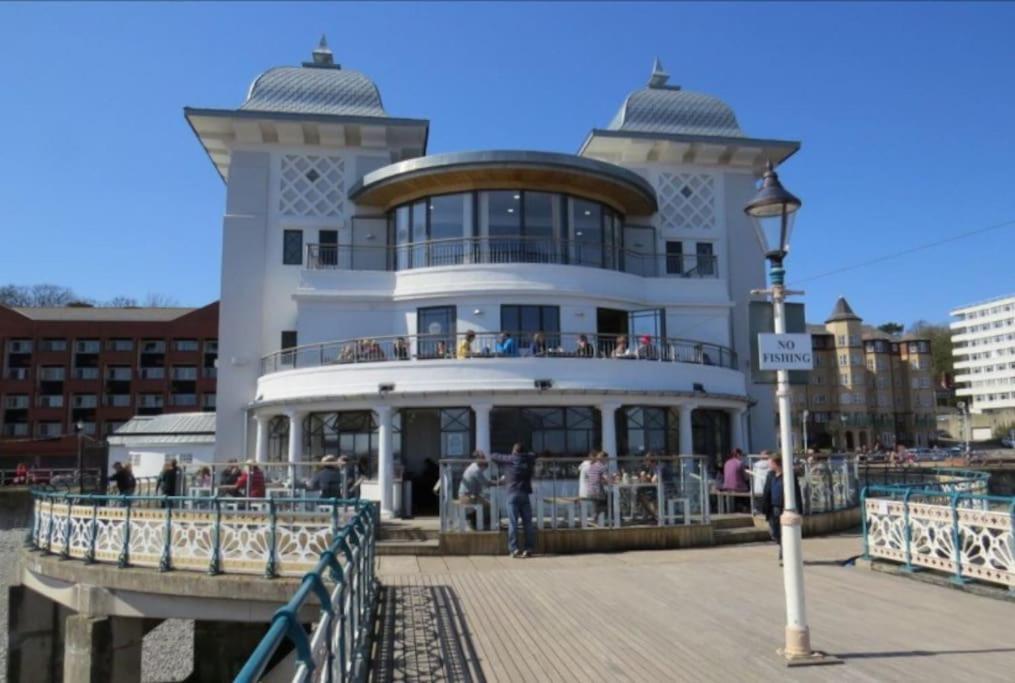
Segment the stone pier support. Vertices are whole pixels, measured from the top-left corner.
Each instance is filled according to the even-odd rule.
[[[81,614],[72,614],[65,619],[63,670],[63,683],[137,683],[141,676],[141,666],[144,620],[139,618],[117,617],[98,617]]]
[[[68,613],[66,609],[45,597],[21,585],[8,586],[8,640],[7,681],[20,681],[59,682],[62,677],[62,618]]]

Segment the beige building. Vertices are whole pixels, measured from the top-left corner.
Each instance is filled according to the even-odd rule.
[[[925,447],[936,442],[935,398],[929,339],[894,338],[865,325],[841,296],[824,325],[809,325],[808,330],[812,335],[815,363],[807,384],[793,385],[792,392],[794,441],[798,447],[856,450],[864,447],[905,445]],[[802,427],[806,423],[806,437]]]

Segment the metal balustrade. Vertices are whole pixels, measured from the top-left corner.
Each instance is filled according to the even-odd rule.
[[[505,237],[459,238],[431,240],[417,244],[384,245],[338,244],[307,244],[306,268],[310,270],[378,270],[393,271],[472,264],[524,263],[585,266],[619,271],[646,277],[719,278],[717,256],[707,254],[662,254],[637,251],[595,242],[572,241],[518,236]]]
[[[278,351],[261,358],[261,375],[287,370],[338,364],[456,360],[480,362],[492,358],[524,358],[670,362],[709,365],[737,369],[737,356],[729,347],[694,340],[649,336],[563,332],[478,332],[466,331],[453,334],[426,334],[347,339],[295,347]],[[511,343],[507,344],[504,334],[510,335]]]
[[[971,470],[909,468],[906,472],[893,471],[891,475],[899,478],[895,483],[868,485],[861,493],[864,557],[903,564],[909,572],[919,567],[951,574],[952,581],[959,584],[974,580],[1003,585],[1015,591],[1015,497],[985,495],[989,481],[989,473]]]
[[[203,496],[122,496],[33,491],[33,520],[30,531],[30,544],[36,549],[86,561],[169,570],[205,571],[210,574],[261,574],[265,576],[299,576],[313,568],[319,556],[333,545],[343,528],[371,504],[355,500],[332,498],[279,497],[259,498]]]
[[[802,498],[799,502],[801,515],[812,515],[858,508],[861,483],[858,456],[851,454],[814,454],[808,456],[798,455],[795,461],[795,471]],[[751,514],[759,514],[757,504],[763,492],[764,484],[769,470],[768,456],[753,454],[746,456],[751,494]]]
[[[70,486],[78,483],[78,468],[31,468],[22,470],[14,469],[0,469],[0,486]],[[97,468],[84,468],[81,473],[86,484],[97,482],[101,477],[101,470]]]
[[[289,602],[274,615],[268,631],[236,678],[234,683],[252,683],[262,679],[276,650],[287,639],[294,645],[297,659],[297,668],[292,678],[294,682],[317,681],[334,682],[365,679],[367,657],[378,594],[375,572],[375,547],[377,523],[374,506],[358,502],[355,516],[341,529],[320,556],[312,570],[304,575],[300,586]],[[321,610],[309,636],[298,619],[299,611],[315,596]]]
[[[584,459],[563,457],[536,457],[531,500],[535,527],[540,528],[614,529],[635,525],[665,526],[696,523],[707,524],[711,520],[709,458],[702,456],[684,455],[680,456],[657,456],[652,463],[644,457],[623,457],[605,460],[606,478],[601,495],[584,495],[579,483],[579,471]],[[483,475],[493,484],[478,498],[459,496],[459,486],[466,468],[474,461],[467,459],[445,459],[440,461],[440,517],[442,532],[498,531],[507,520],[507,493],[500,481],[504,469],[491,460]]]

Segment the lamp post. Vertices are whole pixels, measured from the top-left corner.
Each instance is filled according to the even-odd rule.
[[[788,664],[825,663],[829,661],[828,657],[811,649],[809,630],[806,617],[802,556],[802,520],[797,499],[792,445],[791,406],[788,370],[777,370],[777,393],[784,479],[783,486],[785,507],[780,519],[782,530],[783,568],[787,621],[785,631],[785,646],[781,651]],[[790,237],[796,212],[801,207],[801,201],[782,186],[770,161],[762,178],[762,185],[756,196],[743,209],[753,220],[760,246],[770,264],[769,276],[771,288],[762,292],[770,296],[773,306],[774,331],[777,335],[786,333],[785,299],[788,294],[803,294],[785,289],[784,260],[788,253]]]
[[[77,421],[75,424],[75,431],[77,438],[77,480],[79,491],[83,489],[83,453],[82,442],[84,425],[83,421]]]

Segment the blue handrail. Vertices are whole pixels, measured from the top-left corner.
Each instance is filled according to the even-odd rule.
[[[355,678],[365,669],[365,659],[377,593],[374,569],[376,530],[376,507],[370,503],[360,502],[356,504],[356,514],[337,534],[327,550],[322,553],[314,569],[303,576],[300,586],[287,604],[275,613],[268,631],[235,679],[233,683],[253,683],[260,680],[279,646],[287,639],[293,644],[299,665],[295,679],[307,678],[320,666],[326,667],[327,676],[321,680],[344,681]],[[312,596],[317,597],[322,612],[313,631],[308,637],[300,622],[298,614]],[[326,576],[335,585],[330,594],[325,583]],[[320,639],[323,649],[312,647]],[[337,643],[335,636],[336,625],[338,632]]]

